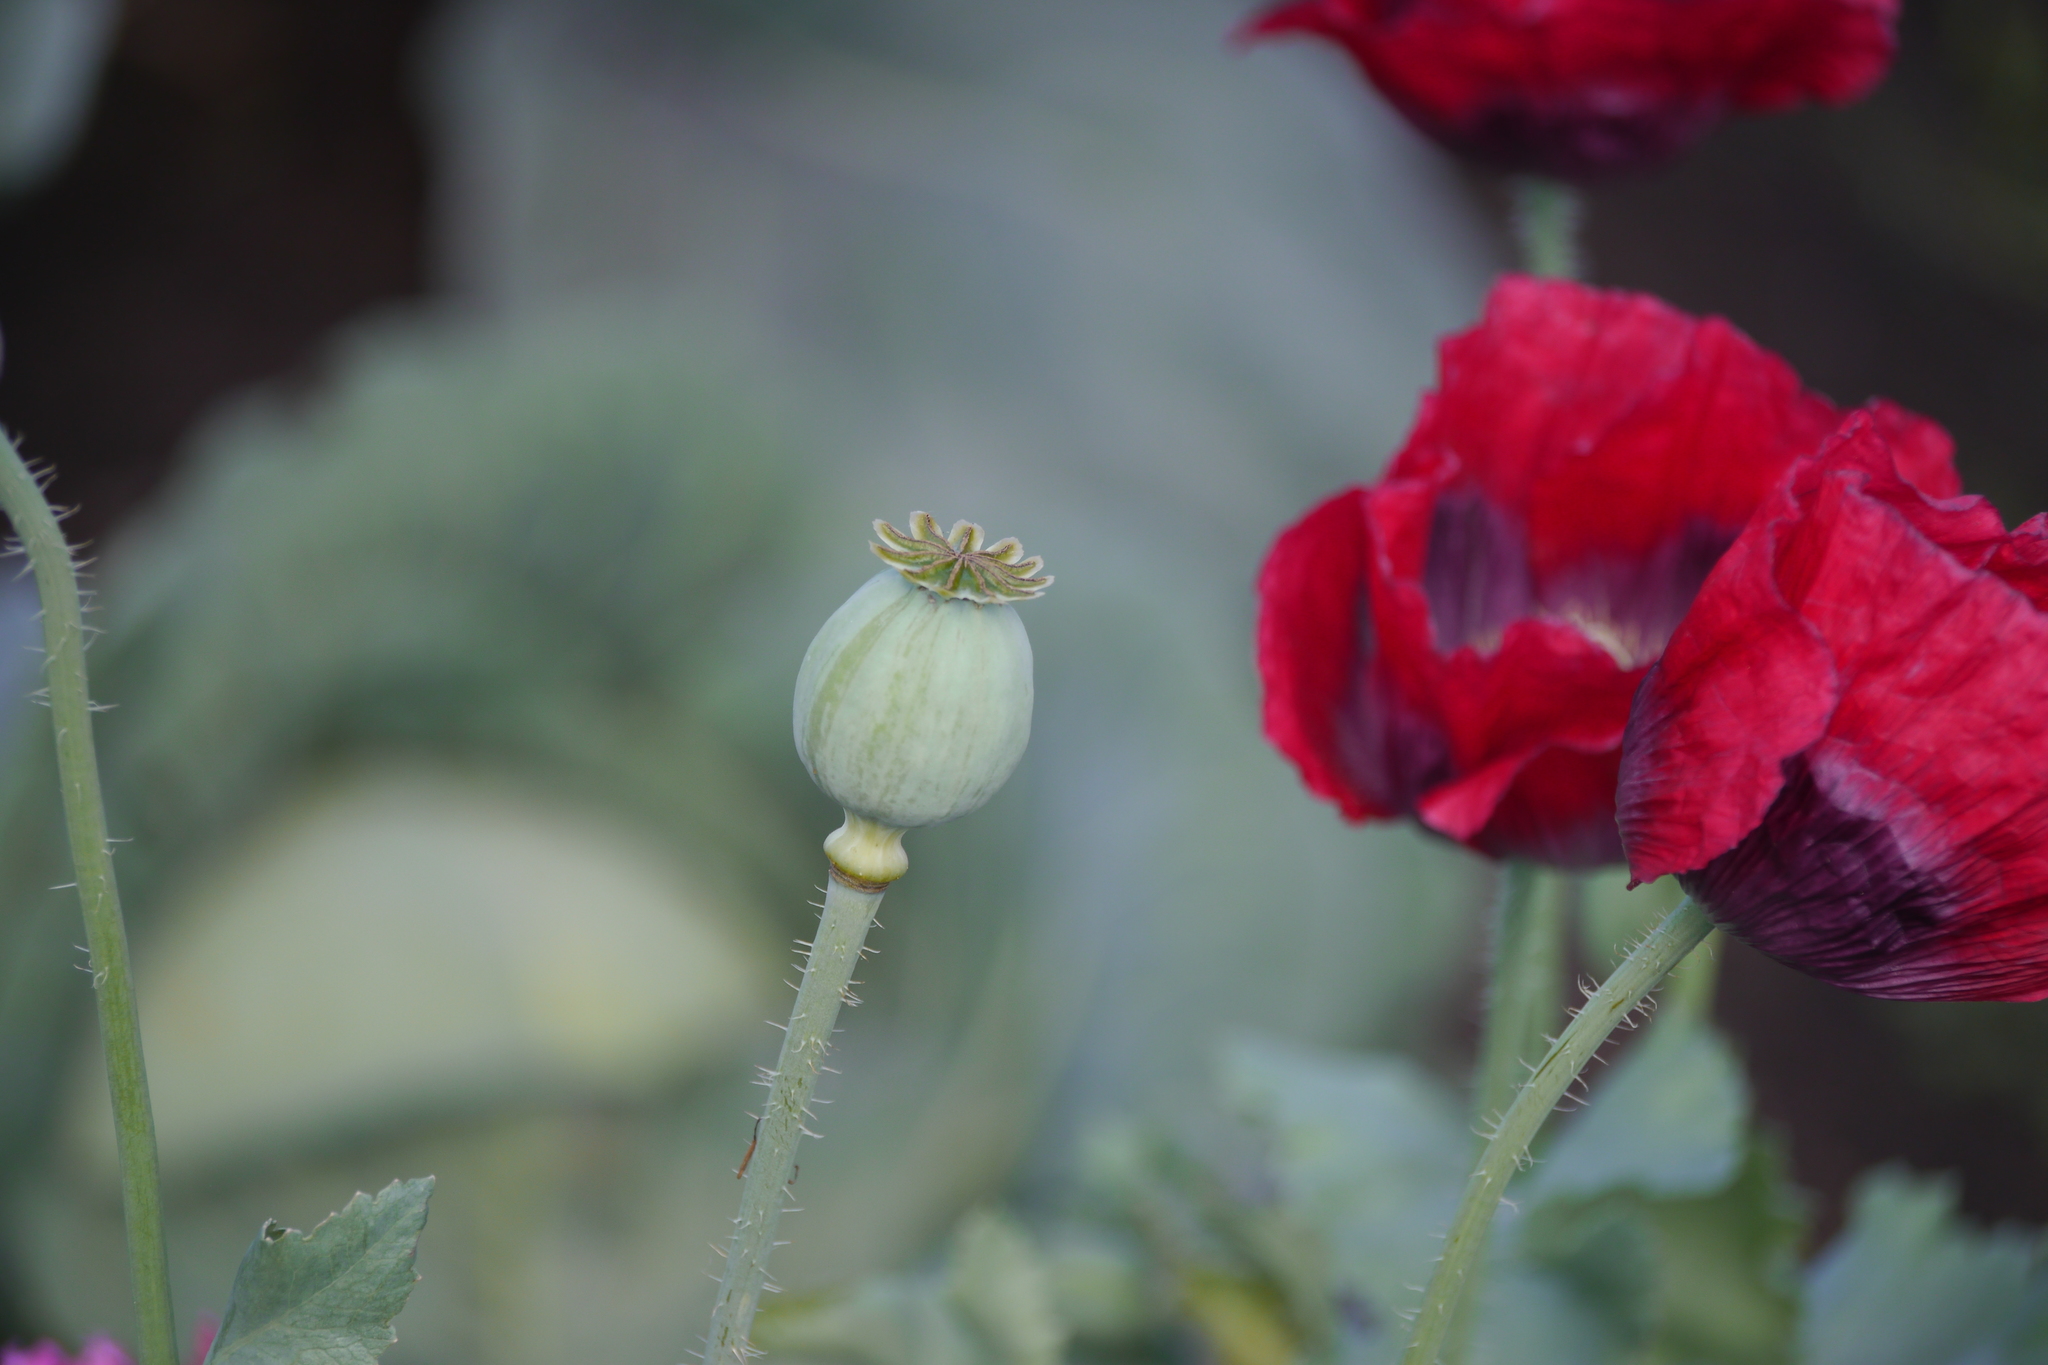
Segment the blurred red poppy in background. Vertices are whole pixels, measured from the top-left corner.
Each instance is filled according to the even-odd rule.
[[[1720,319],[1696,320],[1648,296],[1512,276],[1496,285],[1479,326],[1441,343],[1439,388],[1424,397],[1415,429],[1379,484],[1342,491],[1279,536],[1261,573],[1258,645],[1266,734],[1298,767],[1308,788],[1356,820],[1406,815],[1483,853],[1578,867],[1621,861],[1614,802],[1620,743],[1634,692],[1714,564],[1791,461],[1816,450],[1845,414],[1802,388],[1792,369]],[[1948,441],[1934,426],[1886,405],[1873,418],[1931,465],[1948,469]]]
[[[1798,463],[1711,577],[1638,697],[1625,744],[1618,817],[1636,878],[1676,873],[1717,919],[1760,949],[1828,981],[1869,994],[1906,999],[2036,1000],[2048,995],[2048,568],[2048,517],[2037,517],[2010,533],[1985,499],[1955,496],[1954,476],[1881,424],[1854,417],[1817,458]]]
[[[1895,49],[1896,0],[1290,0],[1255,17],[1239,31],[1245,41],[1301,33],[1327,39],[1344,49],[1385,97],[1421,130],[1452,149],[1501,168],[1582,180],[1659,164],[1687,148],[1729,112],[1779,111],[1809,99],[1840,105],[1867,94],[1885,73]]]

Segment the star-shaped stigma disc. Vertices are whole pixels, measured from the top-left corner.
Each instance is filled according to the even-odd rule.
[[[1024,556],[1020,541],[1010,537],[984,547],[984,528],[967,520],[956,521],[950,532],[942,536],[936,519],[922,511],[913,513],[908,535],[879,519],[873,525],[880,542],[870,545],[877,555],[914,583],[937,594],[984,604],[999,604],[1038,598],[1053,581],[1052,576],[1041,574],[1042,558]]]

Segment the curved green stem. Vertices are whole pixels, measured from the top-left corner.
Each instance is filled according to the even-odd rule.
[[[42,606],[46,673],[67,831],[84,920],[115,1123],[132,1286],[137,1314],[140,1365],[175,1365],[177,1357],[163,1228],[157,1151],[125,930],[113,869],[93,740],[81,605],[71,553],[47,501],[10,440],[0,437],[0,502],[29,556]]]
[[[1511,221],[1525,270],[1534,276],[1575,280],[1583,277],[1584,265],[1579,238],[1584,215],[1583,199],[1575,188],[1563,182],[1540,176],[1520,176],[1511,181]]]
[[[834,874],[828,882],[822,914],[775,1070],[767,1076],[770,1093],[742,1168],[741,1200],[703,1356],[708,1363],[745,1362],[753,1353],[747,1341],[761,1295],[767,1287],[767,1263],[795,1164],[795,1151],[810,1114],[809,1105],[842,1002],[852,1002],[848,989],[869,927],[882,899],[883,891],[856,888]]]
[[[1411,1332],[1401,1365],[1435,1365],[1496,1209],[1511,1175],[1518,1169],[1537,1131],[1591,1058],[1627,1014],[1713,929],[1712,920],[1688,897],[1657,926],[1588,1000],[1519,1092],[1470,1176]]]

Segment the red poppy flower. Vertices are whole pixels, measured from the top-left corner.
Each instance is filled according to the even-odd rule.
[[[1618,814],[1634,877],[1676,873],[1717,919],[1766,952],[1839,986],[1893,998],[2033,1000],[2048,997],[2048,586],[2048,518],[2037,517],[2010,533],[1983,499],[1954,496],[1954,479],[1932,479],[1899,454],[1896,433],[1854,418],[1816,459],[1800,461],[1716,570],[1638,697],[1626,740]]]
[[[1808,98],[1839,105],[1863,96],[1880,80],[1894,52],[1897,0],[1289,0],[1251,20],[1239,33],[1246,40],[1305,32],[1342,46],[1384,96],[1425,133],[1460,152],[1508,169],[1582,179],[1654,165],[1687,148],[1729,111],[1779,111]]]
[[[1648,297],[1512,276],[1495,287],[1480,325],[1441,344],[1439,389],[1424,398],[1415,429],[1379,484],[1338,493],[1279,536],[1261,573],[1258,642],[1266,735],[1299,767],[1306,785],[1355,820],[1404,815],[1488,855],[1583,867],[1621,860],[1613,808],[1620,744],[1634,690],[1715,562],[1792,460],[1813,452],[1844,415],[1801,387],[1793,370],[1719,319],[1696,320]],[[1881,420],[1909,435],[1928,462],[1947,468],[1945,436],[1894,408],[1878,409]]]

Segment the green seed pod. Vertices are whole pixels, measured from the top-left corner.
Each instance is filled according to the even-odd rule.
[[[984,548],[982,528],[962,520],[942,537],[935,519],[920,511],[907,535],[878,520],[876,552],[892,567],[869,580],[829,618],[809,647],[798,675],[794,707],[794,736],[801,759],[819,786],[844,806],[849,820],[825,845],[836,867],[866,882],[891,881],[908,866],[899,844],[902,830],[940,823],[979,808],[1001,787],[1019,762],[1028,741],[1033,698],[1032,655],[1026,631],[1010,603],[1038,596],[1051,581],[1012,538]]]

